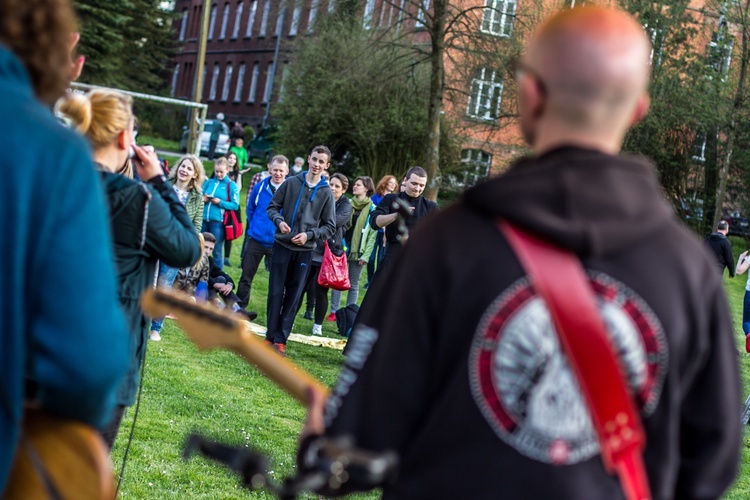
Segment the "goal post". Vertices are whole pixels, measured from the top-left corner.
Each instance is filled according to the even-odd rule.
[[[114,90],[130,96],[136,99],[172,105],[186,108],[190,110],[189,127],[187,146],[187,151],[199,156],[201,143],[200,138],[203,131],[208,109],[208,105],[191,101],[129,91],[120,89],[109,89],[105,87],[75,82],[71,82],[70,87],[75,90],[81,90],[86,91],[96,89],[103,89]]]

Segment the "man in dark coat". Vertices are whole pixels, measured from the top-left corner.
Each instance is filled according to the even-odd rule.
[[[516,74],[521,128],[535,155],[515,163],[505,174],[468,190],[459,202],[420,224],[360,311],[346,363],[338,383],[325,404],[312,394],[306,432],[351,437],[355,446],[378,452],[393,449],[401,458],[398,475],[383,487],[383,498],[492,498],[623,499],[623,483],[606,469],[590,410],[546,305],[496,224],[502,219],[576,255],[585,270],[610,342],[616,351],[647,439],[642,453],[653,499],[719,498],[735,478],[742,439],[736,341],[722,285],[702,244],[679,222],[661,192],[653,167],[642,161],[619,154],[626,131],[647,114],[650,41],[639,22],[623,11],[595,5],[565,10],[544,23],[532,37]],[[301,469],[308,467],[309,448],[302,446]]]
[[[704,244],[711,249],[712,253],[715,255],[720,275],[723,275],[725,267],[728,269],[730,278],[734,278],[735,274],[734,261],[731,249],[731,244],[727,237],[729,227],[728,222],[721,219],[717,225],[717,231],[711,234],[704,240]]]

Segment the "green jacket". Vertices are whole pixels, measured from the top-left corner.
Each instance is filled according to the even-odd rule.
[[[233,152],[237,155],[238,161],[238,167],[241,171],[249,159],[247,150],[243,147],[231,146],[228,152]]]
[[[139,303],[141,293],[154,284],[158,260],[171,267],[191,267],[200,257],[200,245],[192,223],[170,184],[158,178],[150,183],[137,182],[118,174],[101,171],[108,205],[118,279],[118,294],[130,337],[130,355],[129,368],[118,392],[117,404],[128,406],[134,404],[139,384],[139,371],[145,352],[150,321],[141,311]]]
[[[203,213],[204,203],[202,194],[196,190],[192,190],[188,193],[188,197],[185,206],[186,212],[197,232],[201,232],[203,217]]]

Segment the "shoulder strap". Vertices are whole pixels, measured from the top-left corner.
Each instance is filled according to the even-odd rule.
[[[499,221],[498,227],[514,251],[523,268],[530,277],[536,290],[546,303],[555,325],[558,336],[586,398],[599,439],[602,458],[606,469],[611,473],[617,473],[628,500],[645,500],[651,498],[642,452],[645,445],[645,437],[639,416],[597,307],[594,294],[581,263],[575,255],[539,239],[504,221]]]

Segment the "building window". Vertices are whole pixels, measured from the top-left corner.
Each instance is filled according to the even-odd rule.
[[[517,4],[517,0],[485,0],[485,6],[484,10],[481,30],[486,33],[499,36],[510,36],[512,32]]]
[[[707,142],[707,135],[705,131],[699,130],[696,134],[693,144],[693,151],[692,158],[697,161],[704,162]]]
[[[273,87],[274,64],[274,62],[270,62],[267,69],[266,80],[263,98],[263,103],[268,103],[270,100]]]
[[[285,89],[285,85],[287,81],[289,74],[289,63],[285,61],[282,71],[280,87],[279,89],[278,102],[283,102]]]
[[[472,80],[471,89],[467,114],[472,117],[484,120],[495,120],[499,115],[503,86],[502,76],[500,72],[487,68],[482,68],[477,72],[477,76]]]
[[[179,64],[176,64],[173,74],[171,88],[170,94],[173,98],[175,96],[176,90],[177,85],[179,76],[180,66]]]
[[[274,36],[281,36],[282,32],[284,14],[285,14],[286,10],[282,8],[277,13],[276,23],[275,27]]]
[[[730,66],[734,40],[730,36],[727,25],[723,19],[718,29],[712,36],[708,49],[708,63],[709,67],[723,78],[728,74]]]
[[[214,65],[212,80],[210,88],[208,101],[212,101],[216,98],[217,86],[220,70],[219,64]]]
[[[213,5],[211,9],[209,28],[208,35],[208,40],[212,40],[213,38],[214,31],[216,18],[217,6]]]
[[[241,99],[241,95],[243,87],[246,69],[246,64],[242,63],[239,68],[236,86],[234,98],[233,102],[238,103]]]
[[[266,0],[264,4],[261,23],[260,31],[259,36],[264,37],[266,36],[267,26],[270,10],[270,0]]]
[[[335,8],[335,0],[329,0],[327,10],[328,14],[334,13],[333,12]]]
[[[226,102],[229,96],[229,91],[233,72],[233,68],[231,64],[228,64],[225,70],[225,75],[222,92],[221,101]]]
[[[312,0],[309,15],[307,31],[312,32],[313,30],[314,22],[317,15],[318,6],[319,4],[319,0]]]
[[[465,186],[470,186],[475,184],[482,179],[486,178],[489,174],[492,160],[492,155],[482,150],[476,149],[465,149],[461,151],[461,161],[463,165],[463,178],[461,183]]]
[[[256,95],[258,83],[259,75],[259,64],[255,63],[253,67],[253,72],[252,72],[250,88],[248,98],[248,103],[254,103],[256,99]]]
[[[363,20],[363,27],[368,30],[371,29],[372,25],[373,18],[375,6],[375,0],[367,0],[365,4]]]
[[[226,33],[229,17],[229,4],[227,3],[224,7],[223,11],[223,15],[220,32],[219,39],[222,40],[226,38]]]
[[[405,0],[400,0],[399,8],[398,9],[397,24],[399,24],[400,25],[403,20],[404,11],[405,7]]]
[[[422,28],[425,26],[427,15],[430,5],[430,0],[422,0],[418,6],[417,14],[415,24],[415,28]]]
[[[299,25],[301,14],[302,6],[301,8],[300,0],[298,0],[295,4],[293,12],[292,21],[290,27],[289,36],[294,36],[298,34]]]
[[[180,28],[179,35],[179,41],[184,41],[186,33],[186,31],[188,23],[188,10],[184,9],[182,13]]]
[[[207,67],[205,66],[204,65],[202,79],[203,84],[202,89],[202,99],[205,100],[207,99],[206,94],[207,93],[209,88],[207,82]],[[195,87],[195,82],[194,80],[191,92],[192,95],[196,90]]]
[[[243,10],[243,3],[244,2],[240,1],[237,6],[236,11],[234,29],[233,28],[232,38],[235,39],[238,37],[241,21]]]
[[[248,23],[246,32],[245,37],[249,39],[252,35],[252,32],[256,14],[258,2],[257,0],[252,0],[250,4],[250,9]]]

